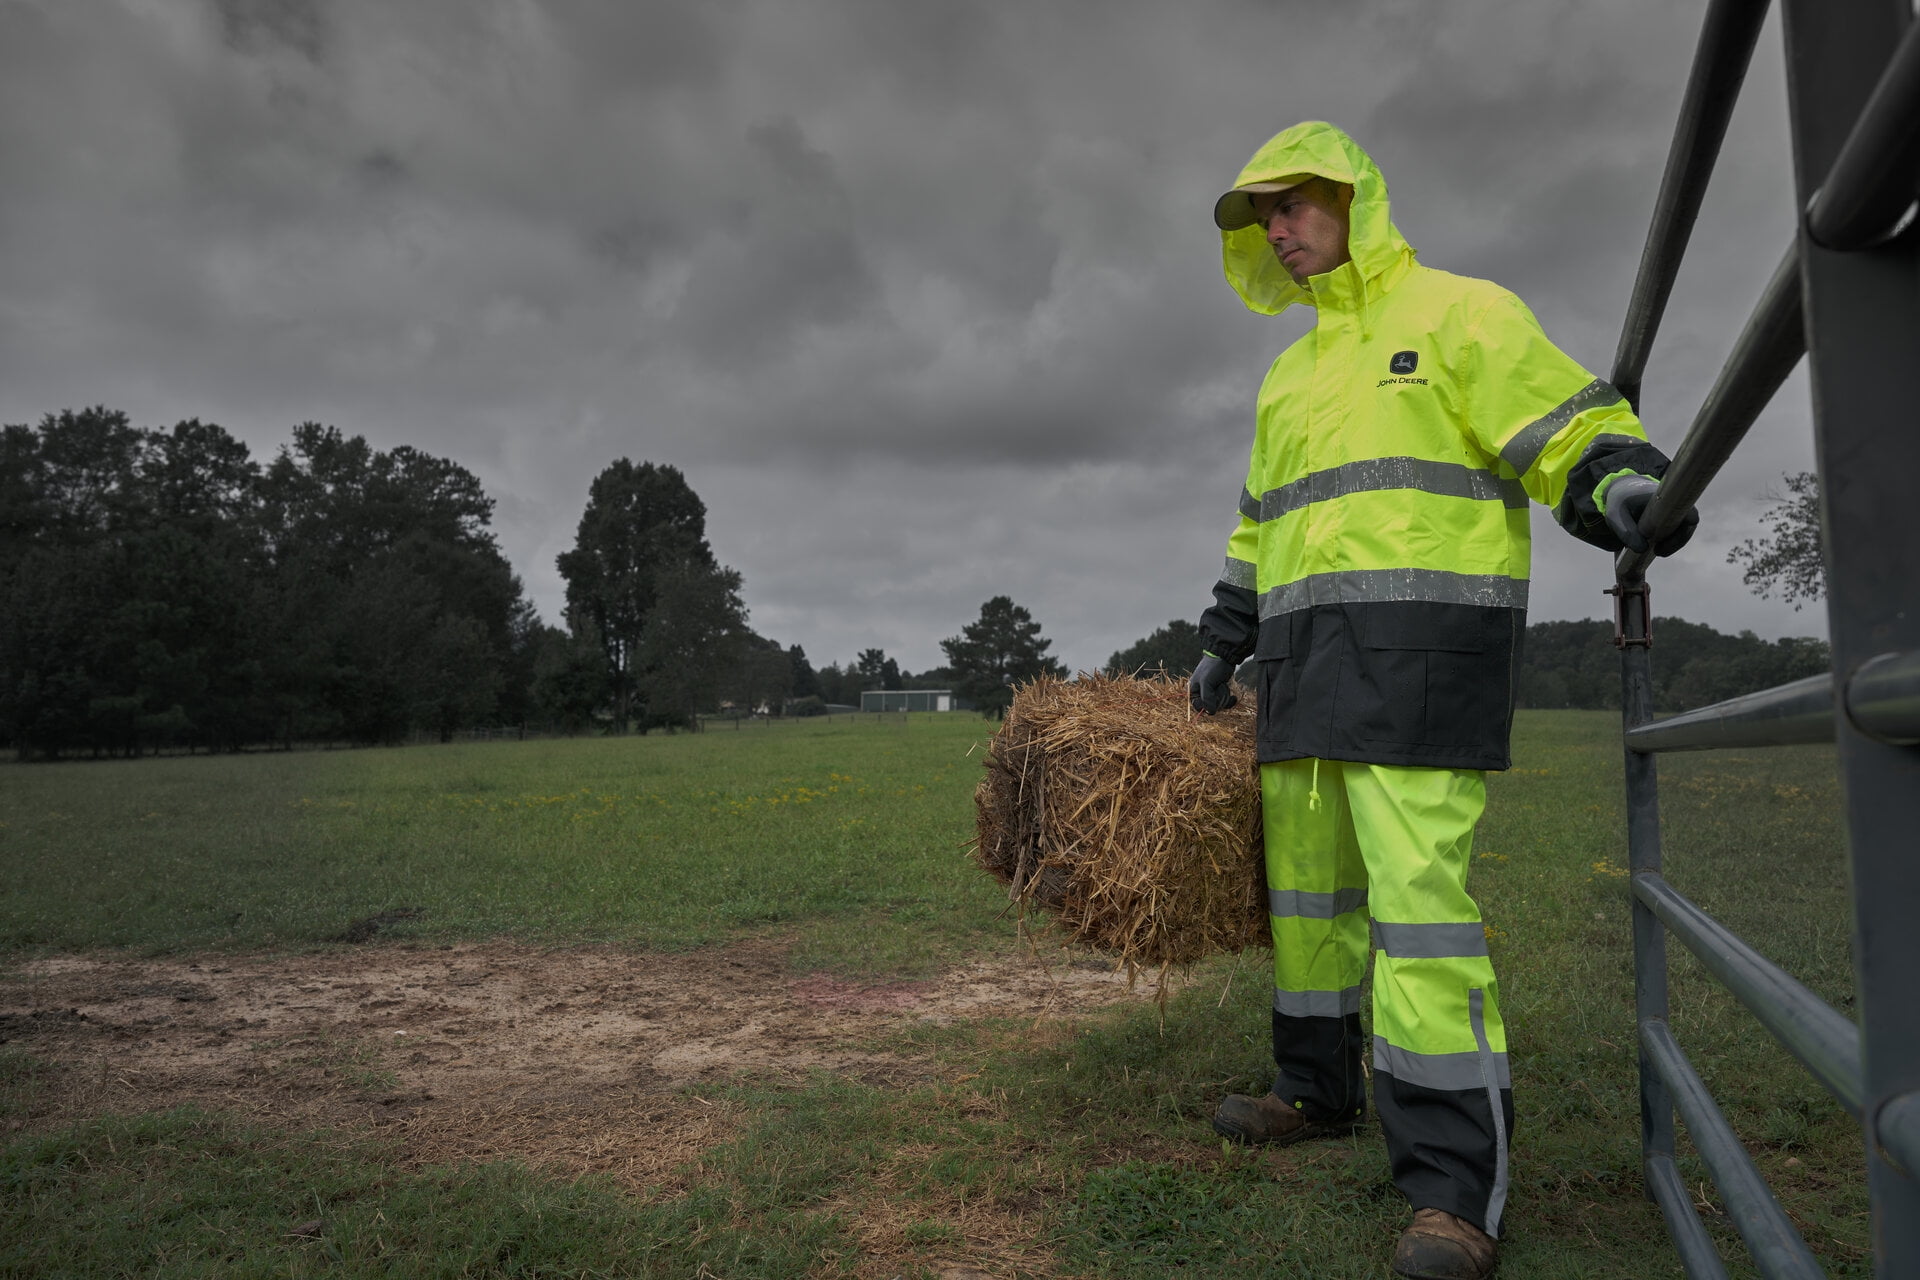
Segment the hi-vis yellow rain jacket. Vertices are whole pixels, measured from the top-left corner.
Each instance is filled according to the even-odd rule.
[[[1507,768],[1518,647],[1525,628],[1530,549],[1527,500],[1546,504],[1575,536],[1617,550],[1592,497],[1596,483],[1622,469],[1659,477],[1667,465],[1622,397],[1551,344],[1524,303],[1495,284],[1423,267],[1391,220],[1385,180],[1368,155],[1335,126],[1311,121],[1276,135],[1243,169],[1235,186],[1315,174],[1353,186],[1349,262],[1298,287],[1279,264],[1259,225],[1222,233],[1225,276],[1252,311],[1273,315],[1298,302],[1317,308],[1317,326],[1275,359],[1258,394],[1256,435],[1236,529],[1201,629],[1209,651],[1232,662],[1258,658],[1260,761],[1313,757],[1387,764],[1482,769]]]

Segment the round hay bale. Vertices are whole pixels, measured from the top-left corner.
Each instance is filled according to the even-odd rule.
[[[986,756],[986,774],[976,790],[975,860],[1003,883],[1022,908],[1050,912],[1070,938],[1128,963],[1163,967],[1270,942],[1263,869],[1258,778],[1254,757],[1254,713],[1245,704],[1211,717],[1192,715],[1184,681],[1084,675],[1074,682],[1044,679],[1020,688]]]

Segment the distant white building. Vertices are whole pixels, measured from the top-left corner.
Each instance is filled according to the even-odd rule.
[[[973,709],[966,699],[957,697],[949,690],[869,690],[862,692],[860,709],[865,712],[910,711],[952,711]]]

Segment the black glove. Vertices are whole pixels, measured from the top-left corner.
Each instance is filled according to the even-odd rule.
[[[1189,684],[1191,708],[1196,712],[1211,714],[1234,706],[1238,701],[1231,689],[1231,680],[1236,665],[1210,653],[1206,653],[1193,671]]]
[[[1630,550],[1644,553],[1648,544],[1639,527],[1640,519],[1657,494],[1660,481],[1641,475],[1624,475],[1608,484],[1602,495],[1603,513],[1609,530]],[[1698,508],[1689,508],[1682,522],[1656,550],[1657,555],[1666,556],[1678,551],[1689,541],[1698,524]]]

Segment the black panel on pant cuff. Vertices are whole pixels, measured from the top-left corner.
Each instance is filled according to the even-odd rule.
[[[1274,1011],[1272,1017],[1274,1056],[1279,1072],[1272,1092],[1288,1102],[1301,1104],[1302,1114],[1316,1123],[1357,1117],[1365,1108],[1365,1083],[1360,1063],[1364,1044],[1358,1013],[1339,1017],[1294,1017]]]
[[[1496,1132],[1485,1089],[1457,1091],[1428,1089],[1375,1070],[1375,1103],[1389,1152],[1394,1182],[1413,1206],[1439,1208],[1485,1229],[1497,1168]],[[1500,1095],[1510,1156],[1514,1117],[1511,1089],[1502,1089]]]

